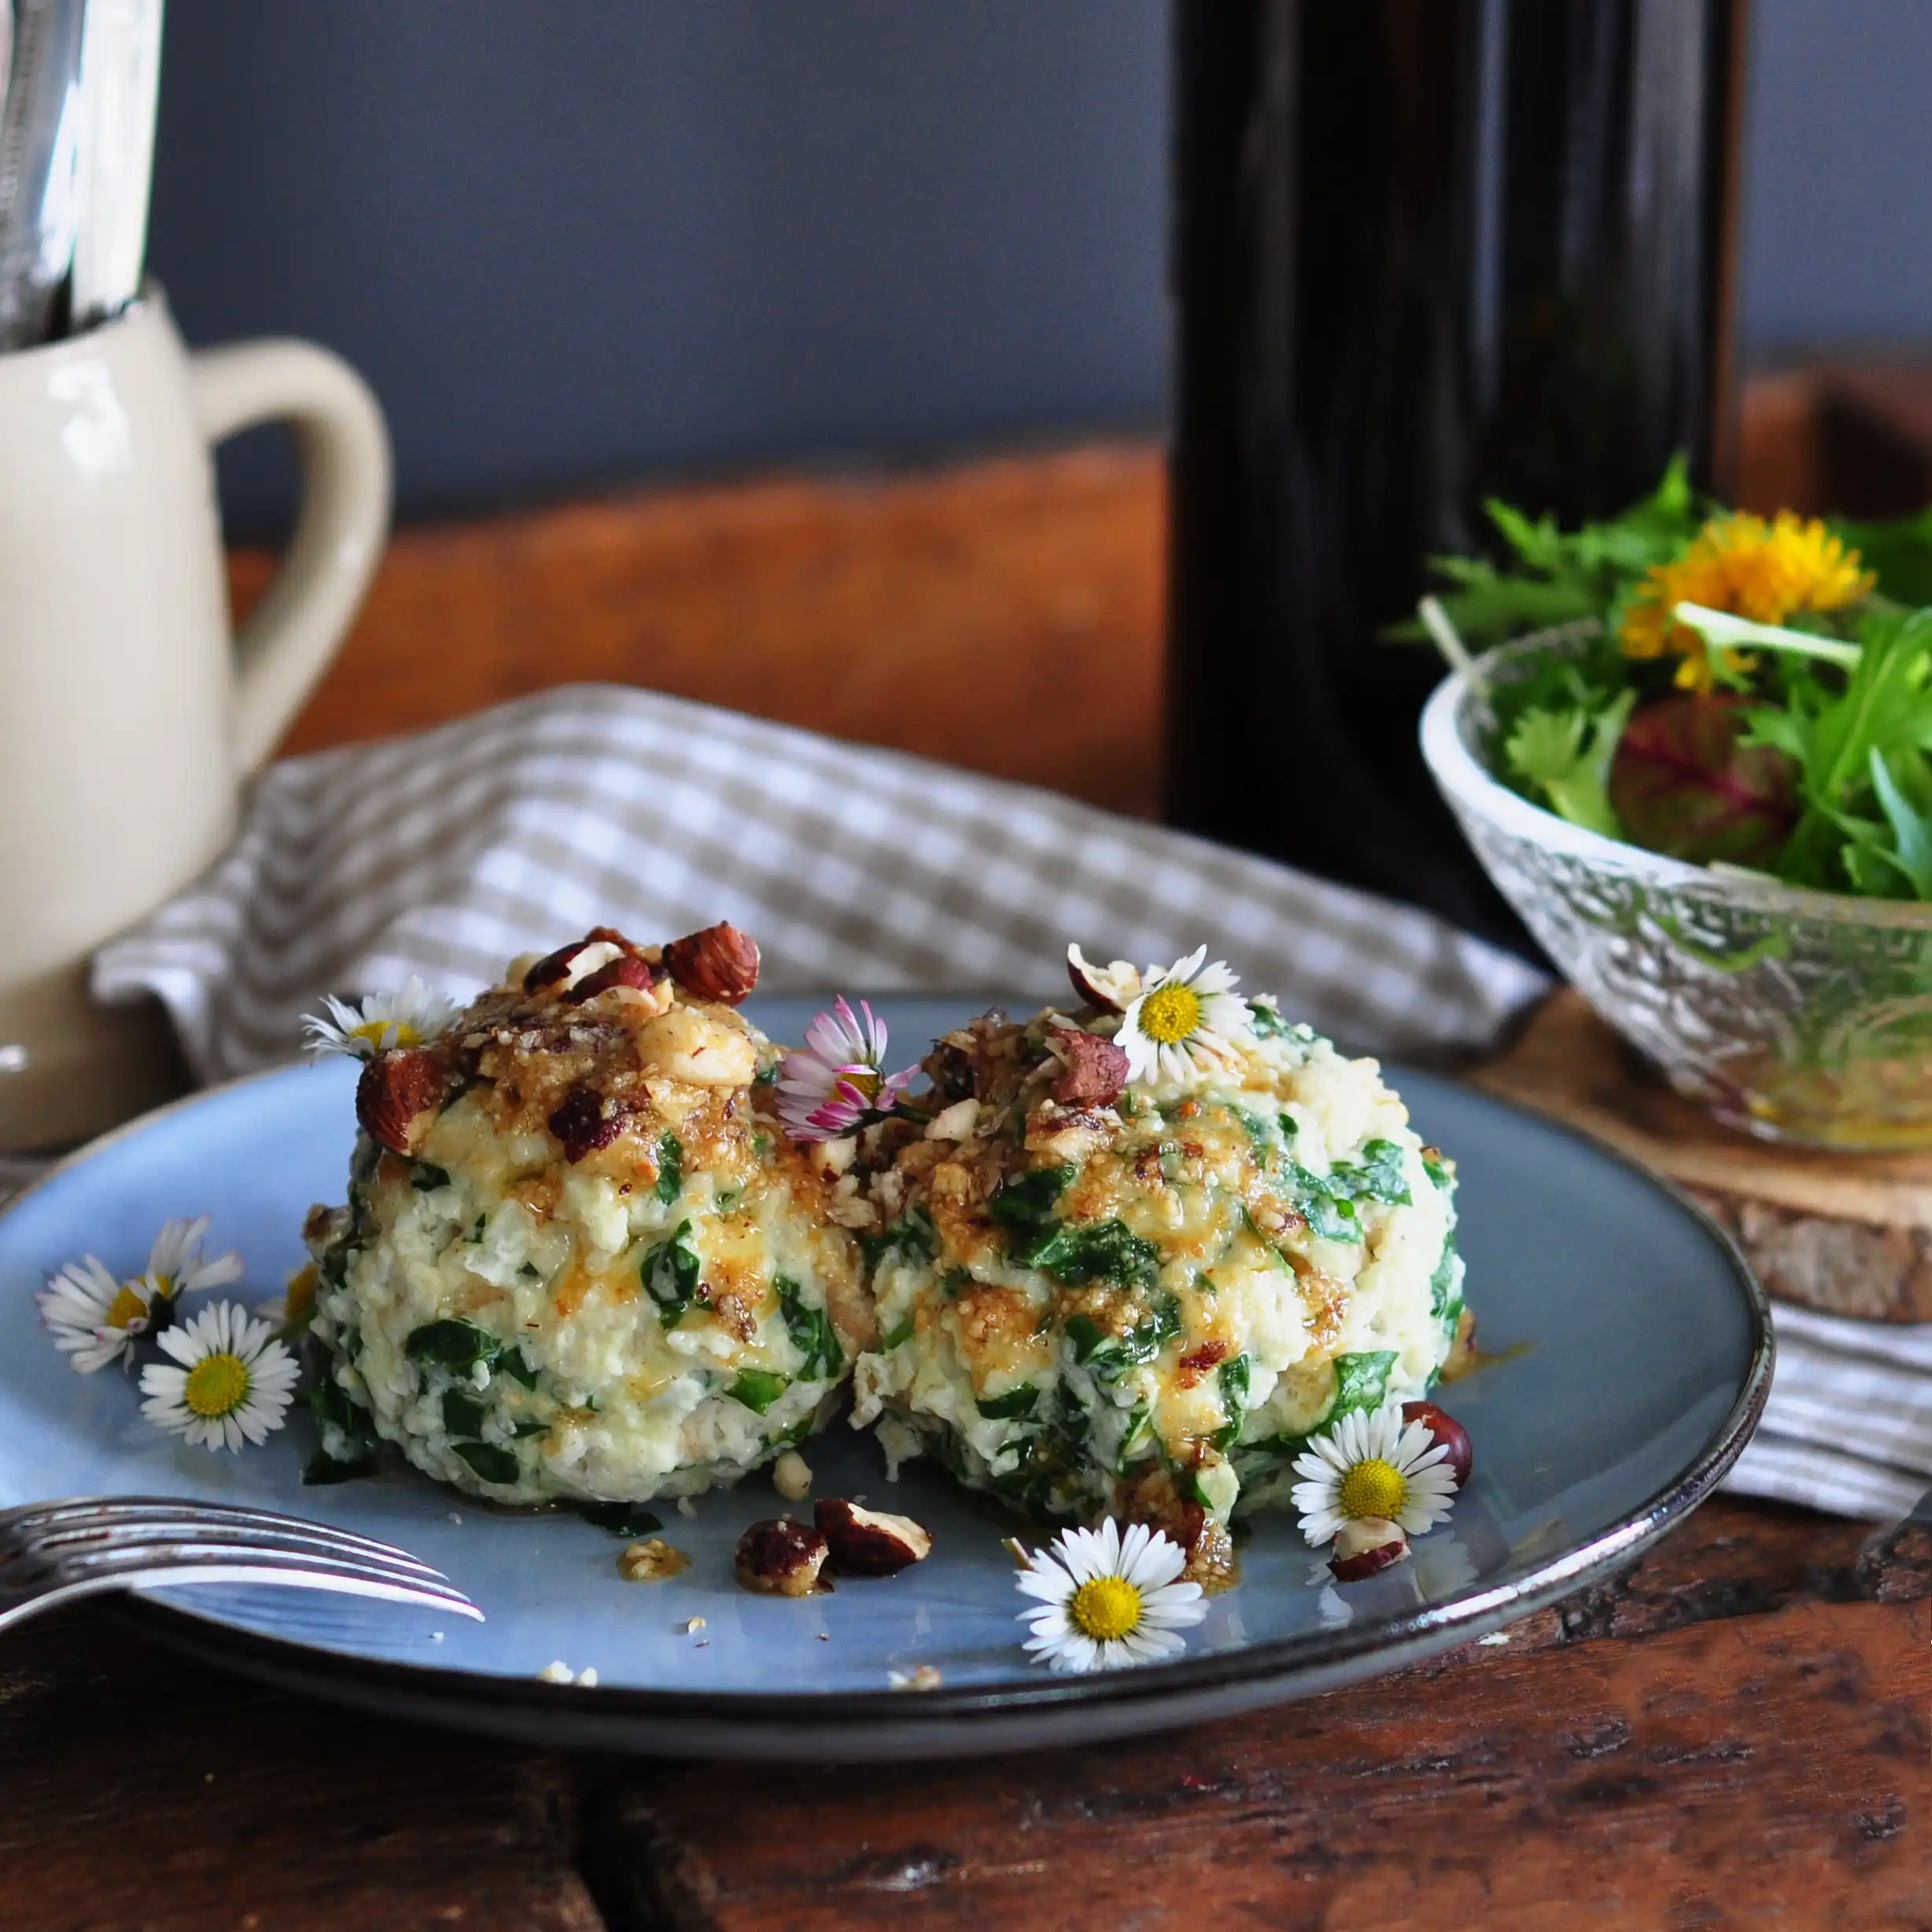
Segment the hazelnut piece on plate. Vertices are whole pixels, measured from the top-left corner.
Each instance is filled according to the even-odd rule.
[[[820,1576],[829,1553],[826,1538],[810,1525],[781,1518],[764,1520],[752,1525],[739,1539],[736,1552],[736,1575],[741,1586],[756,1593],[800,1597],[830,1589]]]
[[[931,1533],[909,1517],[872,1511],[842,1499],[821,1499],[816,1502],[814,1513],[818,1530],[829,1547],[832,1565],[838,1572],[851,1576],[888,1576],[924,1559],[934,1547]]]
[[[1467,1484],[1473,1466],[1473,1447],[1466,1429],[1443,1409],[1430,1402],[1418,1400],[1405,1403],[1401,1411],[1404,1423],[1422,1421],[1434,1443],[1447,1450],[1443,1466],[1452,1474],[1458,1490]]]
[[[1338,1581],[1351,1582],[1365,1580],[1407,1557],[1409,1547],[1406,1536],[1398,1525],[1384,1518],[1363,1517],[1345,1521],[1333,1540],[1329,1566]]]

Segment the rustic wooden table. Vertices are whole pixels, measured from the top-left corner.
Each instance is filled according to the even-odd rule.
[[[1392,1915],[1440,1928],[1923,1926],[1932,1922],[1932,1678],[1926,1537],[1720,1498],[1620,1580],[1429,1667],[1227,1724],[1090,1749],[908,1768],[755,1769],[575,1757],[426,1731],[293,1698],[182,1659],[108,1609],[50,1618],[0,1648],[0,1926],[315,1932],[442,1924],[525,1929],[935,1925],[1345,1927]],[[593,675],[652,684],[1053,784],[1129,810],[1152,803],[1158,681],[1160,476],[1151,452],[1128,448],[980,466],[938,477],[764,485],[592,506],[400,538],[356,639],[295,734],[301,747],[418,725],[533,685]],[[234,574],[245,597],[264,567],[242,557]]]

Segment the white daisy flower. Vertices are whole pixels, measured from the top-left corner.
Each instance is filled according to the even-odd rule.
[[[1292,1490],[1292,1505],[1302,1513],[1300,1527],[1311,1547],[1329,1543],[1351,1519],[1386,1519],[1410,1536],[1421,1534],[1449,1514],[1456,1487],[1446,1447],[1434,1443],[1425,1422],[1403,1423],[1400,1403],[1392,1401],[1373,1411],[1355,1410],[1343,1417],[1331,1430],[1312,1437],[1292,1466],[1303,1479]]]
[[[1129,1056],[1129,1081],[1149,1079],[1157,1072],[1178,1081],[1226,1064],[1253,1038],[1252,1015],[1247,1003],[1233,992],[1239,981],[1222,960],[1207,964],[1204,946],[1162,972],[1150,965],[1143,989],[1127,1007],[1115,1041]]]
[[[142,1371],[142,1413],[159,1428],[182,1435],[190,1443],[237,1452],[247,1442],[259,1443],[284,1422],[298,1373],[297,1362],[267,1321],[255,1319],[238,1303],[219,1303],[158,1335],[158,1344],[173,1362],[151,1364]]]
[[[149,1289],[171,1301],[185,1294],[236,1281],[242,1274],[243,1262],[239,1254],[231,1250],[211,1258],[204,1258],[201,1249],[211,1221],[208,1215],[191,1219],[171,1219],[164,1223],[153,1243],[143,1281]]]
[[[371,994],[356,1006],[325,995],[326,1015],[304,1017],[307,1050],[318,1056],[336,1053],[367,1059],[393,1048],[418,1046],[442,1030],[457,1010],[454,1003],[432,990],[414,973],[396,992]]]
[[[820,1012],[806,1031],[806,1049],[786,1054],[779,1066],[778,1108],[787,1135],[798,1142],[824,1142],[839,1139],[892,1113],[916,1076],[916,1067],[887,1075],[882,1067],[889,1037],[886,1023],[861,1000],[859,1016],[841,995],[831,1012]]]
[[[148,1326],[148,1297],[142,1283],[119,1281],[94,1255],[90,1254],[62,1267],[35,1296],[44,1322],[52,1332],[56,1348],[72,1357],[72,1366],[80,1373],[91,1373],[128,1355],[135,1337]]]
[[[1186,1558],[1167,1536],[1137,1522],[1122,1530],[1111,1517],[1096,1529],[1064,1530],[1050,1549],[1030,1554],[1016,1580],[1019,1590],[1040,1603],[1019,1613],[1032,1632],[1023,1648],[1056,1671],[1080,1672],[1152,1661],[1178,1654],[1185,1646],[1178,1631],[1200,1623],[1207,1613],[1199,1584],[1180,1580]]]

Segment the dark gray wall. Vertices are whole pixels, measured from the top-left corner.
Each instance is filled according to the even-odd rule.
[[[908,453],[1160,420],[1165,399],[1166,5],[1146,0],[171,0],[168,13],[151,260],[195,341],[283,330],[318,337],[354,359],[382,395],[396,442],[403,511],[418,514],[666,473],[835,452]],[[1932,0],[1757,0],[1741,293],[1746,356],[1856,338],[1932,337]],[[223,463],[225,495],[244,528],[277,522],[286,494],[279,452],[256,435]]]
[[[1166,349],[1161,275],[1166,17],[1161,0],[175,0],[168,9],[151,256],[192,341],[278,330],[315,335],[358,363],[389,412],[406,512],[583,486],[588,482],[830,450],[914,450],[1158,415]],[[230,504],[259,521],[274,479],[254,463],[228,466]]]
[[[1755,0],[1741,271],[1741,315],[1746,353],[1761,359],[1834,344],[1932,341],[1932,6],[1926,0]]]

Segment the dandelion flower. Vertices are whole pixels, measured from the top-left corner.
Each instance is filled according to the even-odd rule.
[[[777,1106],[787,1133],[795,1141],[822,1141],[837,1139],[891,1113],[916,1075],[913,1067],[887,1076],[882,1069],[889,1036],[886,1023],[861,1000],[858,1016],[842,996],[831,1013],[820,1012],[806,1033],[806,1049],[787,1054],[780,1064]]]
[[[1330,1543],[1351,1521],[1375,1520],[1392,1523],[1408,1536],[1420,1535],[1449,1514],[1456,1487],[1447,1447],[1433,1441],[1427,1425],[1421,1421],[1403,1423],[1399,1403],[1391,1402],[1373,1411],[1351,1410],[1326,1432],[1314,1436],[1292,1465],[1303,1480],[1292,1489],[1292,1504],[1301,1514],[1300,1528],[1311,1547]]]
[[[417,1047],[441,1030],[455,1012],[454,1004],[433,992],[414,973],[397,992],[371,994],[357,1005],[325,996],[326,1014],[306,1016],[304,1023],[308,1050],[316,1056],[337,1054],[367,1059],[394,1047]]]
[[[1164,1535],[1137,1522],[1122,1530],[1111,1517],[1097,1528],[1064,1530],[1048,1550],[1031,1554],[1016,1579],[1020,1592],[1038,1602],[1019,1613],[1031,1630],[1024,1650],[1056,1671],[1080,1672],[1153,1661],[1176,1655],[1185,1647],[1178,1632],[1201,1622],[1206,1613],[1199,1584],[1180,1580],[1186,1561],[1181,1548]]]
[[[238,1303],[219,1303],[158,1335],[158,1344],[171,1362],[151,1364],[142,1371],[142,1414],[158,1427],[183,1436],[190,1443],[237,1452],[247,1443],[260,1443],[286,1420],[298,1372],[297,1362],[267,1321],[253,1318]]]
[[[1620,630],[1624,653],[1637,660],[1679,656],[1676,682],[1682,688],[1708,693],[1720,671],[1729,673],[1749,668],[1748,658],[1720,647],[1714,654],[1704,637],[1673,616],[1676,604],[1687,601],[1768,625],[1782,625],[1797,613],[1828,613],[1856,602],[1874,588],[1875,577],[1862,568],[1860,555],[1816,519],[1804,520],[1786,510],[1770,522],[1747,511],[1713,518],[1679,557],[1651,569],[1625,611]]]
[[[1248,1006],[1233,990],[1239,981],[1223,961],[1207,964],[1204,946],[1162,972],[1150,966],[1143,989],[1127,1007],[1115,1042],[1129,1055],[1129,1081],[1145,1080],[1158,1073],[1178,1081],[1227,1064],[1252,1036],[1252,1017]]]

